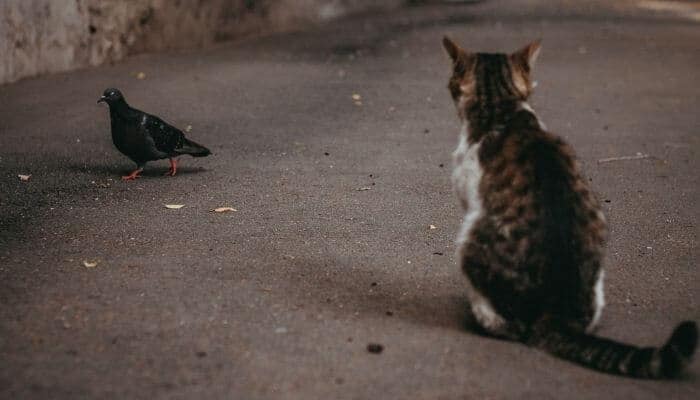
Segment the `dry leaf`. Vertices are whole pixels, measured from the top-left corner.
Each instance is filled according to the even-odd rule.
[[[84,267],[89,268],[93,268],[97,266],[98,265],[98,261],[93,261],[83,260],[82,264],[83,264]]]
[[[169,209],[179,209],[185,206],[182,204],[165,204],[165,207]]]
[[[234,212],[238,211],[237,209],[230,207],[220,207],[218,208],[212,209],[211,212],[221,213],[230,212]]]
[[[190,133],[192,129],[192,125],[187,125],[185,128],[185,132],[189,133],[189,131]]]
[[[364,191],[371,190],[371,187],[362,187],[355,190],[359,191]]]
[[[142,80],[146,78],[146,74],[143,72],[139,72],[136,74],[136,78],[140,80]]]
[[[353,94],[352,97],[353,100],[357,101],[361,100],[361,96],[358,94]]]
[[[650,155],[637,152],[636,155],[632,156],[625,156],[615,157],[600,159],[596,162],[601,163],[605,163],[619,161],[634,160],[647,159],[652,157]]]
[[[32,175],[31,174],[27,175],[19,174],[18,176],[21,182],[22,181],[29,181]]]
[[[431,224],[430,226],[429,224],[429,229],[432,230],[438,229],[437,228],[436,226]]]

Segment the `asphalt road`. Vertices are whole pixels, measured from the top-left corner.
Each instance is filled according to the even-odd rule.
[[[683,379],[670,382],[637,381],[593,372],[521,345],[480,336],[468,325],[463,281],[452,254],[460,212],[449,182],[450,155],[457,141],[458,122],[446,88],[449,67],[439,42],[445,32],[473,50],[514,50],[537,36],[545,39],[536,74],[539,85],[532,104],[548,127],[572,143],[603,204],[612,229],[607,258],[606,308],[599,334],[641,345],[660,345],[680,319],[700,320],[700,274],[698,270],[699,176],[700,24],[679,14],[640,9],[631,1],[604,8],[597,3],[495,0],[468,6],[431,5],[348,19],[303,32],[280,34],[199,51],[135,57],[121,64],[33,79],[0,87],[0,398],[5,399],[564,399],[688,399],[700,397],[700,362],[696,359]],[[176,178],[162,177],[168,162],[152,163],[137,182],[118,181],[133,166],[111,146],[107,108],[94,104],[104,87],[120,87],[132,105],[157,114],[179,127],[193,126],[189,137],[210,147],[215,155],[202,159],[183,158]],[[650,158],[602,163],[597,160],[639,154]],[[239,211],[219,215],[209,211],[224,205]],[[382,354],[368,353],[367,343],[383,344]],[[184,204],[180,210],[166,209],[163,204]],[[97,267],[86,268],[82,261],[97,261]],[[17,174],[32,174],[22,183]]]

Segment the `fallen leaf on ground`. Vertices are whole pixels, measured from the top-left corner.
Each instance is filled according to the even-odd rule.
[[[91,261],[83,260],[82,264],[83,264],[84,267],[89,268],[93,268],[97,266],[98,264],[98,262],[96,261]]]
[[[436,226],[431,224],[430,226],[429,224],[429,229],[432,230],[436,230],[437,228]]]
[[[139,72],[136,74],[136,78],[140,80],[142,80],[146,78],[146,74],[143,72]]]
[[[165,204],[165,207],[169,209],[179,209],[185,206],[182,204]]]
[[[353,94],[352,97],[353,100],[357,101],[361,100],[361,96],[358,94]]]
[[[364,191],[371,190],[371,187],[362,187],[355,190],[359,191]]]
[[[218,208],[212,209],[211,212],[221,213],[230,212],[234,212],[238,211],[237,209],[230,207],[220,207]]]
[[[18,174],[20,181],[29,181],[32,175],[30,174],[28,175]]]
[[[636,155],[631,156],[627,156],[613,157],[600,159],[596,162],[601,163],[605,163],[619,161],[634,160],[647,159],[652,157],[650,155],[637,152]]]
[[[185,132],[189,132],[187,133],[191,132],[192,128],[192,125],[187,125],[185,128]]]

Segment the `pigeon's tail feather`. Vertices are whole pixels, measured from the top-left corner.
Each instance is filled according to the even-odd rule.
[[[186,154],[190,155],[194,157],[204,157],[210,155],[211,151],[205,147],[195,142],[188,139],[184,139],[184,142],[182,147],[176,149],[175,151],[180,154]]]
[[[696,324],[691,321],[685,321],[678,326],[664,346],[657,348],[650,347],[642,348],[587,334],[573,331],[559,324],[549,322],[539,326],[528,340],[529,344],[547,351],[557,356],[603,372],[639,378],[648,378],[652,379],[673,378],[679,376],[692,357],[695,350],[698,338],[698,332]]]

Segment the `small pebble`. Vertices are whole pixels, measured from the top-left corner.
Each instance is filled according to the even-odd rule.
[[[384,348],[384,346],[380,344],[372,343],[371,343],[367,345],[367,351],[374,354],[378,354],[382,352]]]

